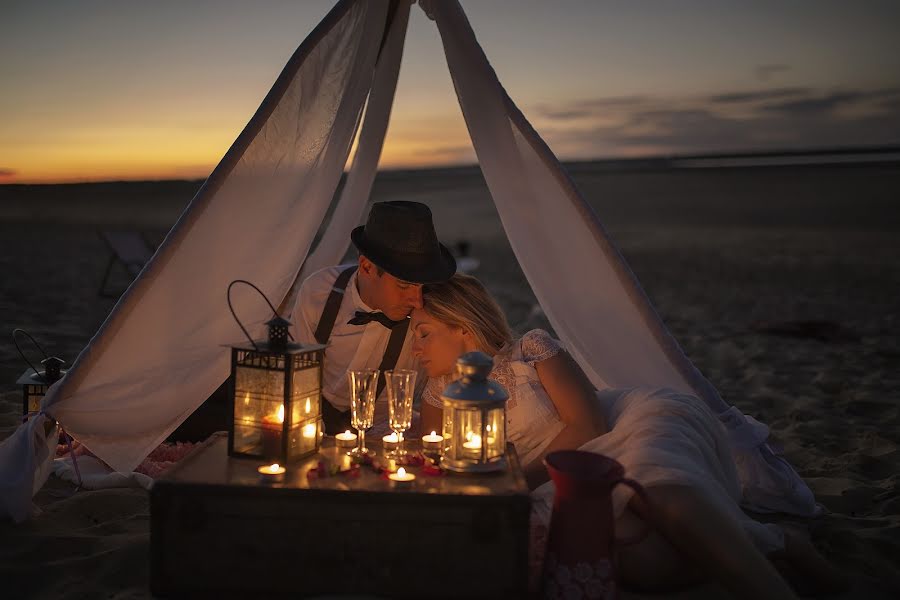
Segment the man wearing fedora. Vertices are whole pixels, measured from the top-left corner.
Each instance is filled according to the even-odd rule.
[[[406,368],[413,369],[417,366],[411,352],[412,332],[409,328],[409,315],[413,309],[422,307],[422,284],[446,281],[456,272],[456,262],[448,249],[437,240],[430,209],[424,204],[406,201],[374,203],[365,225],[353,229],[351,239],[359,252],[357,265],[328,267],[312,274],[301,284],[295,312],[298,343],[326,343],[323,379],[323,415],[326,433],[335,434],[350,428],[350,404],[347,374],[348,370]],[[386,403],[383,398],[384,378],[381,374],[378,387],[379,399],[376,405],[376,425],[386,419]]]

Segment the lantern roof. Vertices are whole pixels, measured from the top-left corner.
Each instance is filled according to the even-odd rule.
[[[49,385],[55,382],[53,381],[48,381],[45,379],[43,371],[36,371],[29,367],[16,381],[16,385]],[[61,369],[60,375],[65,375],[66,371]]]
[[[45,366],[45,368],[51,368],[55,366],[61,366],[67,363],[63,360],[55,356],[51,356],[41,361],[41,364]]]
[[[284,326],[286,327],[292,325],[291,321],[288,320],[276,314],[274,317],[265,323],[267,325],[270,327],[279,326]]]
[[[459,405],[464,405],[472,407],[481,406],[488,407],[493,404],[502,405],[508,398],[508,394],[505,388],[497,382],[487,378],[493,367],[493,360],[487,354],[477,351],[464,354],[457,359],[457,368],[460,378],[450,383],[442,392],[443,399]]]
[[[304,345],[291,342],[283,346],[273,346],[269,344],[268,340],[254,340],[256,347],[248,340],[245,339],[232,344],[225,345],[235,349],[255,352],[279,354],[288,354],[290,355],[324,350],[328,346],[325,344],[310,344]]]

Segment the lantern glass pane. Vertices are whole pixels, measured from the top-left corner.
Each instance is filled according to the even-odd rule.
[[[47,386],[26,384],[25,389],[27,413],[39,412],[41,402],[48,388]]]
[[[288,458],[293,459],[315,451],[317,447],[317,443],[320,433],[321,423],[317,417],[298,424],[290,429],[290,442],[288,452]]]
[[[443,443],[443,453],[446,455],[450,455],[452,445],[453,436],[454,410],[445,404],[443,410],[443,427],[442,431]]]
[[[503,456],[505,452],[505,418],[503,407],[490,410],[487,413],[486,424],[486,435],[487,439],[486,448],[486,456],[487,460],[491,460]]]
[[[237,452],[276,458],[282,457],[282,430],[285,417],[283,404],[284,372],[237,365],[235,369],[235,399],[234,448]]]

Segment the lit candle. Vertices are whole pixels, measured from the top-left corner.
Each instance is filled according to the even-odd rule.
[[[304,438],[313,439],[315,438],[317,433],[317,429],[316,424],[310,423],[302,427],[301,433]]]
[[[439,435],[438,436],[434,430],[430,434],[422,437],[423,450],[427,452],[440,452],[442,445],[443,437]]]
[[[469,432],[466,435],[466,440],[468,440],[463,443],[463,447],[470,450],[480,450],[482,445],[482,440],[480,435]]]
[[[403,467],[400,467],[396,473],[390,473],[388,476],[394,486],[410,486],[415,479],[415,475],[411,473],[407,473]]]
[[[356,445],[357,435],[348,430],[344,432],[338,434],[335,436],[336,442],[337,447],[352,447]]]
[[[283,482],[285,477],[286,469],[275,462],[274,464],[264,466],[260,466],[257,470],[263,482],[270,483],[274,483]]]
[[[400,439],[396,432],[391,433],[391,434],[383,436],[382,440],[383,444],[383,451],[392,451],[397,449]]]
[[[282,432],[284,420],[284,406],[280,405],[276,414],[272,415],[265,415],[262,420],[262,447],[263,455],[269,457],[275,457],[281,455],[282,445]]]

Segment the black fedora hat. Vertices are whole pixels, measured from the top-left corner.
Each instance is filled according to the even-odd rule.
[[[456,262],[449,250],[438,241],[434,228],[430,209],[424,204],[407,201],[376,202],[372,207],[365,225],[355,228],[351,233],[351,239],[358,251],[387,272],[400,279],[415,283],[436,283],[448,280],[456,272]]]

